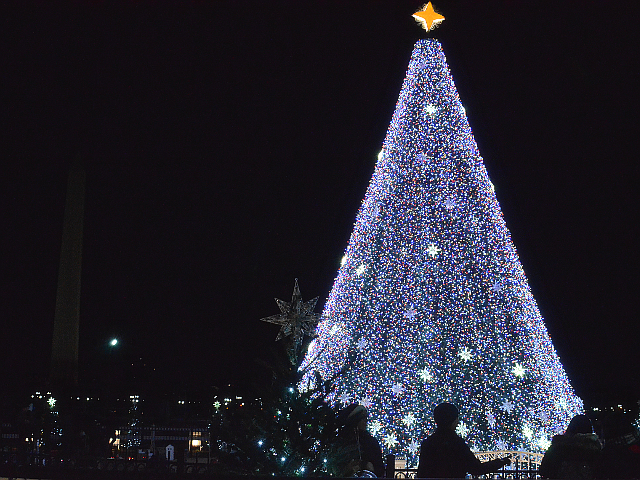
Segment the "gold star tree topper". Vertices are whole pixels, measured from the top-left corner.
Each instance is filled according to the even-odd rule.
[[[421,24],[423,28],[427,31],[431,30],[438,26],[445,18],[441,15],[434,11],[433,5],[430,1],[429,3],[425,4],[422,8],[412,15],[417,22]]]

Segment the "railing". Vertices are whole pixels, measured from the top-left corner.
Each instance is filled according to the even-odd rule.
[[[538,470],[543,454],[530,452],[518,451],[505,451],[477,452],[475,454],[480,461],[485,462],[492,460],[509,456],[511,457],[511,465],[508,465],[496,472],[480,476],[479,478],[512,479],[534,479],[539,478]],[[387,478],[403,479],[412,479],[417,478],[417,468],[406,468],[403,457],[397,457],[394,455],[387,455],[386,460],[386,474]]]
[[[538,471],[536,470],[528,470],[514,469],[510,470],[502,469],[497,472],[477,477],[484,479],[534,479],[539,478]],[[396,470],[392,478],[399,479],[415,479],[417,474],[417,469],[404,469],[402,470]]]

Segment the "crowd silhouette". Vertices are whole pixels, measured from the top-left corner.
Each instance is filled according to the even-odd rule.
[[[564,434],[554,436],[541,462],[538,475],[546,479],[610,480],[619,479],[640,479],[640,434],[627,416],[617,412],[608,416],[603,423],[601,438],[595,434],[591,420],[584,414],[576,415],[570,422]],[[432,412],[437,429],[421,443],[417,478],[465,478],[468,474],[475,476],[496,472],[512,462],[510,458],[506,457],[482,463],[473,453],[468,445],[455,431],[459,421],[459,410],[454,404],[440,403]],[[339,412],[339,461],[342,466],[339,474],[345,477],[383,477],[385,473],[383,464],[382,451],[378,442],[367,430],[368,411],[361,405],[352,404]]]

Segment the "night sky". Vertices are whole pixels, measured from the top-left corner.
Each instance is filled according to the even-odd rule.
[[[443,1],[434,5],[447,19],[433,34],[423,32],[410,16],[422,3],[403,1],[246,1],[238,2],[144,3],[77,2],[60,10],[44,2],[4,8],[0,15],[2,124],[0,210],[2,248],[0,314],[3,329],[0,374],[4,385],[27,387],[47,378],[68,167],[79,155],[87,168],[81,309],[81,379],[86,382],[128,375],[131,359],[147,365],[137,381],[166,388],[243,383],[255,372],[255,358],[268,356],[279,328],[258,319],[280,312],[273,297],[289,301],[297,277],[305,300],[319,295],[318,312],[329,293],[388,126],[415,41],[431,35],[440,40],[507,223],[550,335],[577,393],[587,402],[640,399],[637,297],[637,194],[639,129],[638,11],[624,6],[633,2]],[[121,342],[117,349],[109,349],[106,342],[115,335]]]

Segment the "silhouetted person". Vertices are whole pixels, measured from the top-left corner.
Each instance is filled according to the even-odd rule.
[[[605,418],[603,429],[604,446],[602,452],[602,457],[598,474],[598,478],[613,479],[640,479],[640,436],[638,431],[624,414],[617,412]]]
[[[455,431],[459,421],[459,411],[455,405],[448,403],[443,403],[435,407],[433,414],[437,427],[434,433],[421,443],[417,478],[465,478],[467,473],[474,475],[480,475],[496,471],[511,462],[509,458],[498,459],[483,463],[476,457],[462,438],[457,435]]]
[[[379,443],[367,430],[368,412],[363,405],[351,404],[339,412],[337,418],[340,426],[338,433],[338,442],[336,456],[340,471],[336,472],[339,476],[347,477],[360,476],[367,476],[366,472],[371,472],[378,477],[384,477],[384,468],[381,449]]]
[[[539,474],[543,477],[553,479],[595,479],[596,469],[599,461],[602,446],[593,431],[592,423],[586,415],[576,415],[570,422],[564,434],[554,436],[551,444],[544,456],[539,468]]]

